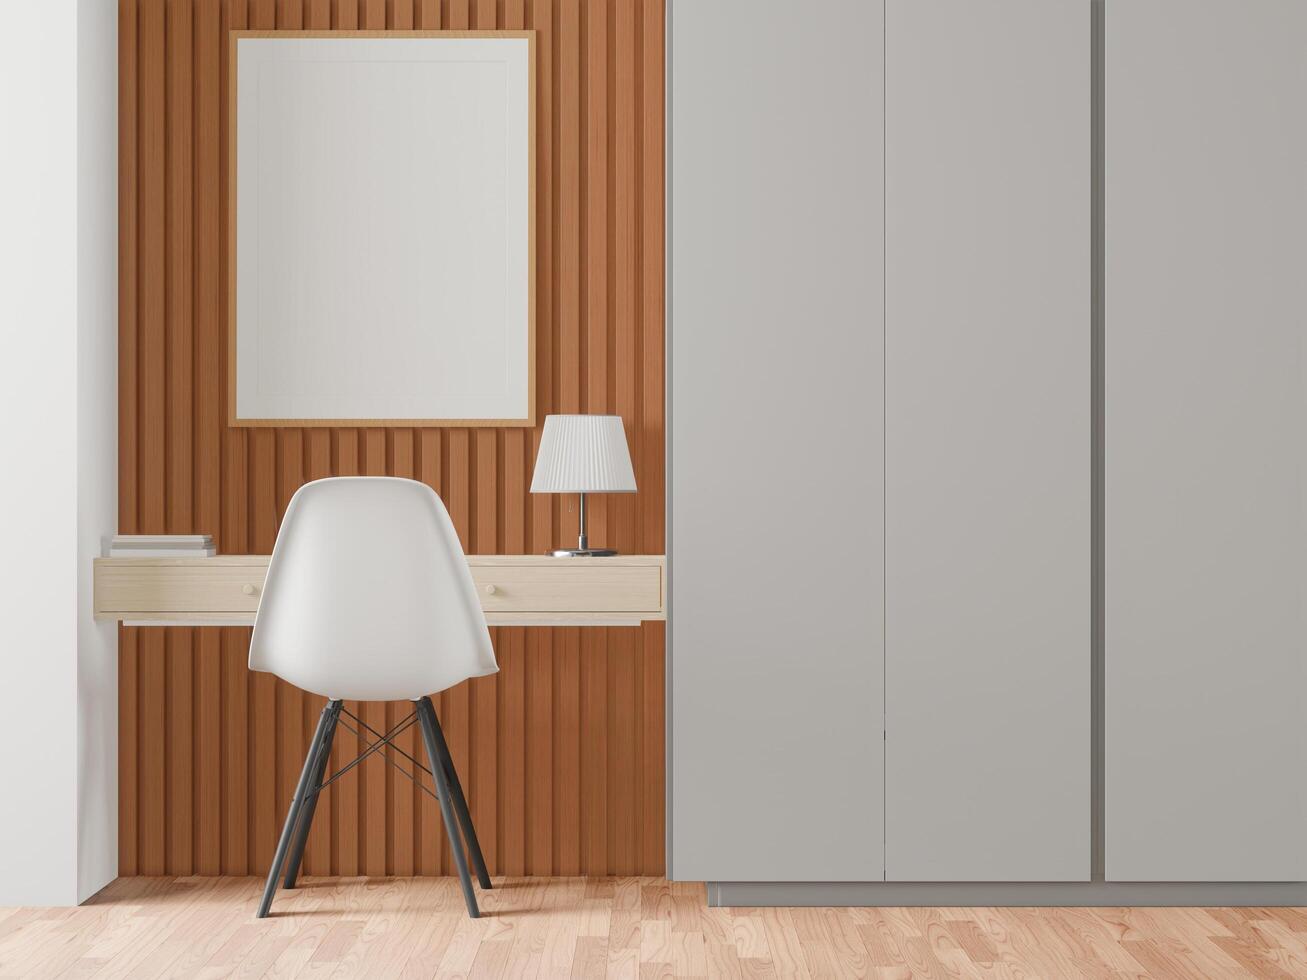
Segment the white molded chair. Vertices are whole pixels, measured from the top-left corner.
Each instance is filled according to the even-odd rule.
[[[382,748],[416,720],[423,734],[437,796],[470,916],[479,915],[459,831],[460,827],[482,888],[492,887],[457,774],[428,694],[498,670],[485,619],[459,539],[440,497],[424,483],[395,478],[342,476],[304,484],[291,499],[276,541],[254,627],[249,656],[249,669],[270,672],[301,688],[328,698],[310,747],[270,869],[258,916],[266,917],[287,855],[285,886],[293,889],[319,794],[330,781]],[[382,735],[359,758],[325,780],[332,740],[344,700],[378,701],[413,700],[416,712]]]

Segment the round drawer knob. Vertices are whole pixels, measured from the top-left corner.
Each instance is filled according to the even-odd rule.
[[[484,592],[489,595],[494,595],[497,591],[497,587],[493,584],[489,584],[485,586]]]
[[[242,590],[246,596],[252,596],[256,594],[257,590],[253,584],[245,584]]]

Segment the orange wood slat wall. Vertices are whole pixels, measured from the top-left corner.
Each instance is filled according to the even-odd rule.
[[[663,268],[663,0],[120,0],[120,532],[212,533],[223,553],[269,553],[289,496],[305,480],[336,474],[391,474],[422,479],[441,493],[469,553],[535,553],[575,538],[574,503],[527,492],[539,429],[233,429],[225,427],[225,255],[227,30],[234,29],[534,29],[538,32],[538,412],[618,412],[625,420],[641,492],[594,499],[591,538],[633,554],[663,552]],[[664,631],[661,623],[637,629],[492,629],[502,672],[446,691],[437,702],[492,871],[509,874],[656,874],[664,869]],[[322,701],[246,667],[248,628],[123,628],[120,646],[120,870],[122,874],[245,874],[265,871]],[[451,871],[437,806],[391,767],[369,761],[340,780],[318,812],[305,859],[309,874],[437,874]],[[377,729],[397,720],[404,705],[349,705]],[[337,766],[361,744],[342,729],[334,754]],[[399,744],[415,754],[419,743],[411,728]]]

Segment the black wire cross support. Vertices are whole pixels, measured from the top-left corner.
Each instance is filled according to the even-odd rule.
[[[401,755],[435,782],[435,775],[415,757],[394,743],[393,739],[414,724],[419,718],[416,710],[383,735],[347,709],[342,708],[342,712],[379,740],[368,745],[358,757],[338,770],[310,791],[310,796],[315,796],[370,756],[387,746]],[[427,786],[418,775],[405,769],[390,754],[383,754],[382,758],[399,772],[415,784],[419,789],[439,802],[438,794]],[[360,731],[348,723],[340,722],[343,727],[360,738],[364,737]]]
[[[492,885],[453,760],[429,696],[414,700],[414,711],[383,734],[343,707],[343,700],[330,700],[323,710],[305,760],[268,876],[257,916],[266,917],[284,867],[286,888],[294,888],[320,793],[371,756],[381,753],[383,758],[438,803],[469,915],[480,916],[468,866],[469,858],[481,888],[490,889]],[[336,726],[340,724],[363,740],[362,729],[375,739],[354,759],[326,777]],[[396,737],[417,723],[431,768],[393,742]],[[404,757],[414,766],[411,772],[398,763],[385,748]],[[435,786],[434,792],[425,785],[420,773],[428,775]],[[359,725],[359,729],[340,719],[342,713]]]

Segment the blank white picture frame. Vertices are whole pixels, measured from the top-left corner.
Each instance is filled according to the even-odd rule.
[[[234,426],[402,425],[534,426],[534,32],[245,32],[232,33],[229,225],[229,423]]]

